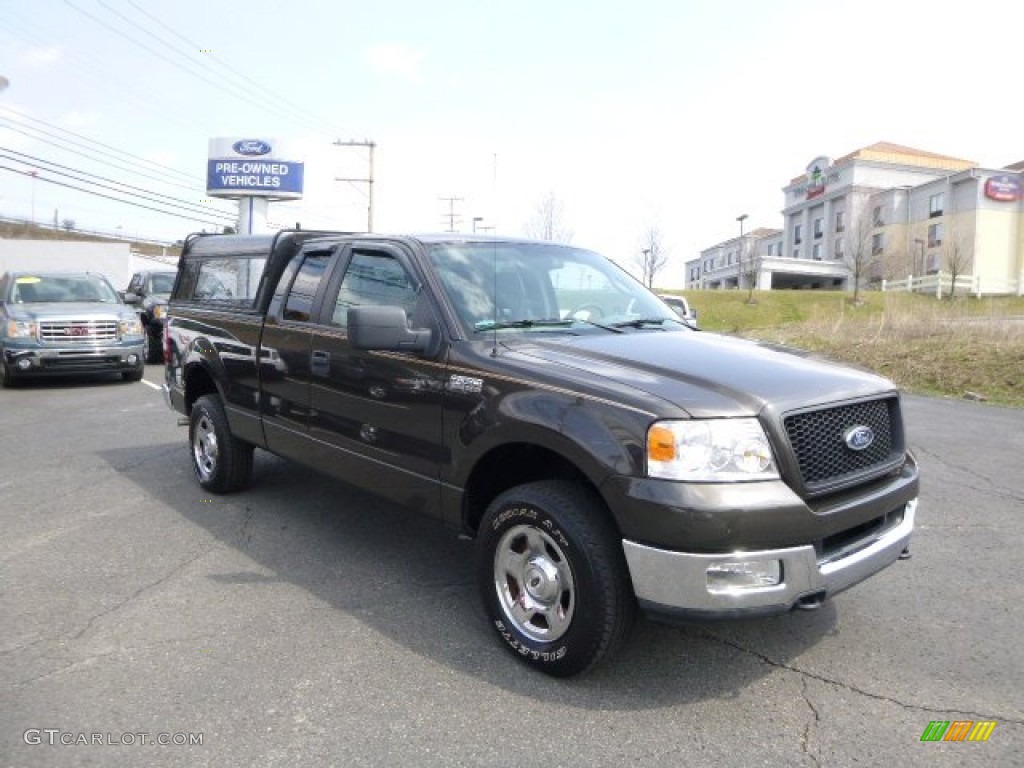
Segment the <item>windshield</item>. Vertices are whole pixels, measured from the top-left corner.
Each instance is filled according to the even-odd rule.
[[[173,273],[168,274],[157,274],[151,275],[151,293],[164,294],[169,294],[172,292],[176,275]]]
[[[18,304],[61,302],[88,302],[119,303],[119,297],[104,279],[96,275],[27,275],[15,277],[11,292],[11,301]]]
[[[676,329],[679,325],[677,316],[660,300],[614,263],[596,253],[551,243],[478,242],[437,244],[429,252],[430,259],[459,318],[470,332],[507,328],[534,329],[599,327],[609,330],[646,325]]]

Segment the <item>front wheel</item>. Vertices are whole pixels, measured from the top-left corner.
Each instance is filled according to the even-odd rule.
[[[191,408],[189,435],[193,468],[199,483],[202,487],[215,493],[227,493],[241,489],[247,485],[251,476],[253,461],[253,446],[233,436],[219,397],[215,395],[207,395],[197,399]]]
[[[0,387],[7,388],[12,388],[17,386],[19,382],[14,377],[14,375],[7,363],[3,358],[3,353],[0,349]]]
[[[567,677],[581,673],[614,653],[626,638],[635,614],[635,603],[620,542],[601,499],[583,486],[561,481],[542,481],[513,488],[497,497],[488,508],[477,536],[477,575],[485,612],[506,647],[527,663],[552,676]]]
[[[162,343],[162,336],[159,328],[154,332],[152,327],[148,326],[143,329],[144,333],[144,349],[143,353],[145,362],[151,364],[161,363],[164,362],[164,355]]]

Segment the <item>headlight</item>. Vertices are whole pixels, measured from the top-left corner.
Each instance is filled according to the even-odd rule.
[[[166,305],[160,305],[153,307],[152,313],[155,319],[163,320],[166,317],[167,311]]]
[[[131,318],[124,318],[119,321],[119,332],[121,337],[130,336],[142,336],[142,327],[140,319],[136,316]]]
[[[647,472],[650,477],[674,480],[720,482],[778,479],[779,475],[767,437],[759,422],[752,418],[655,422],[647,432]]]
[[[38,334],[38,326],[36,322],[10,319],[6,322],[6,336],[9,338],[36,338]]]

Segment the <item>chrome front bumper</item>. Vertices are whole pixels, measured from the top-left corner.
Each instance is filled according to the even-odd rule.
[[[844,548],[842,556],[820,561],[814,546],[808,545],[783,549],[713,554],[697,554],[656,549],[624,539],[623,546],[636,596],[642,608],[653,616],[690,618],[723,618],[784,613],[801,603],[812,606],[862,581],[893,563],[908,546],[913,528],[917,498],[905,504],[902,522],[885,531]],[[708,568],[714,565],[771,560],[781,561],[781,579],[777,585],[736,588],[725,590],[709,588]]]
[[[122,371],[135,369],[142,363],[143,345],[141,339],[137,342],[121,342],[102,345],[62,346],[22,346],[8,345],[4,351],[6,363],[17,374],[33,375],[64,372],[73,373],[96,371]]]

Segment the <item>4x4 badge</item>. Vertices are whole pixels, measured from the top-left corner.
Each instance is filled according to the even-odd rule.
[[[871,428],[865,425],[858,425],[850,428],[845,431],[843,436],[845,444],[852,450],[857,451],[862,451],[868,448],[874,442],[874,434]]]

